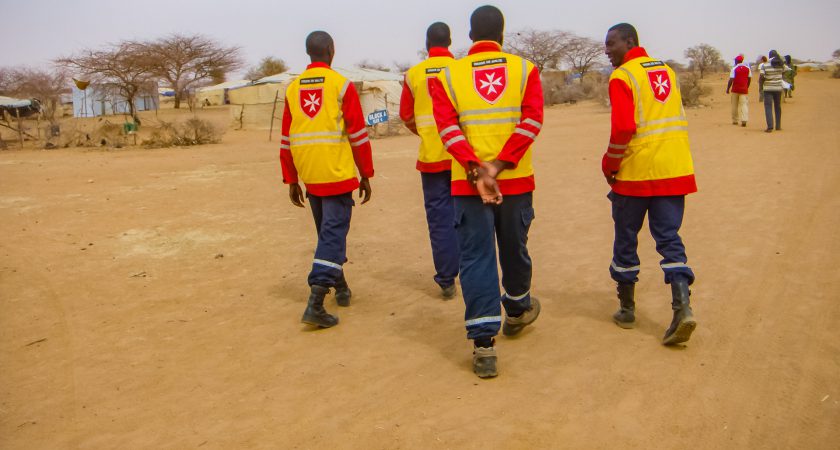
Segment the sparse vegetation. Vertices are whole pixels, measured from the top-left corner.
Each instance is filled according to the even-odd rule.
[[[684,54],[691,62],[689,69],[698,72],[701,79],[708,73],[718,70],[726,66],[720,53],[717,49],[708,44],[700,44],[686,49]]]
[[[142,142],[142,145],[147,148],[163,148],[177,146],[187,146],[208,144],[212,144],[220,142],[222,134],[213,124],[208,121],[196,118],[192,118],[183,122],[161,122],[159,127],[155,128],[151,133],[150,137]]]
[[[678,78],[683,104],[690,107],[695,106],[699,106],[702,104],[701,99],[711,93],[711,88],[702,84],[702,79],[698,74],[690,72],[685,72],[678,74]]]

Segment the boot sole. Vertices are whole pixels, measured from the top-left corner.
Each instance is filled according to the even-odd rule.
[[[635,326],[635,322],[621,322],[615,319],[613,319],[614,323],[618,326],[623,329],[633,329]]]
[[[301,320],[301,322],[310,325],[316,326],[320,328],[329,328],[334,326],[338,324],[338,319],[336,316],[336,324],[330,324],[322,322],[317,319],[305,316]]]
[[[697,325],[695,320],[691,318],[680,323],[673,334],[663,339],[663,345],[672,345],[687,342]]]

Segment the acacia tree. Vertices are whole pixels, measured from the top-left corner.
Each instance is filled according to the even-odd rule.
[[[721,67],[725,65],[720,53],[717,49],[708,44],[700,44],[686,49],[684,54],[691,62],[691,68],[699,73],[701,80],[706,73]]]
[[[53,123],[55,122],[55,115],[60,103],[60,97],[62,92],[66,87],[68,79],[65,71],[58,68],[52,71],[23,67],[0,70],[0,93],[11,95],[16,97],[33,98],[39,101],[44,118]]]
[[[570,39],[566,45],[564,58],[574,72],[578,73],[582,77],[594,66],[600,62],[604,54],[603,48],[603,44],[591,38],[574,36]]]
[[[534,63],[540,72],[546,69],[557,68],[567,51],[568,47],[575,35],[564,31],[548,31],[529,29],[525,29],[518,32],[508,34],[505,40],[507,51],[522,57]]]
[[[112,44],[102,49],[85,49],[75,55],[59,58],[54,61],[57,65],[68,69],[80,78],[98,83],[113,85],[127,102],[130,114],[135,122],[139,122],[135,105],[135,99],[142,90],[154,82],[147,47],[141,43],[130,41],[124,41],[117,44]]]
[[[152,74],[165,81],[175,92],[174,108],[179,108],[181,100],[188,94],[190,88],[203,81],[218,78],[219,72],[224,73],[238,69],[242,66],[241,51],[239,47],[226,47],[207,37],[200,35],[189,35],[173,34],[149,43],[141,44],[146,53],[144,58],[149,64],[149,69]]]
[[[256,66],[251,67],[245,75],[245,79],[254,80],[284,72],[288,70],[288,66],[283,59],[267,56],[260,61]]]
[[[357,68],[366,69],[377,70],[382,71],[389,72],[391,69],[385,65],[377,61],[368,60],[367,58],[356,63],[355,65]]]

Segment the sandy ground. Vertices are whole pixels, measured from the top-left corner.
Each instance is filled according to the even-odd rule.
[[[700,192],[689,197],[683,235],[697,277],[692,298],[699,327],[686,347],[664,348],[659,341],[670,320],[670,299],[649,233],[642,231],[637,329],[621,330],[610,321],[617,302],[607,268],[611,257],[612,223],[599,163],[608,137],[608,111],[595,103],[549,109],[535,152],[538,188],[530,248],[535,264],[533,290],[543,301],[543,316],[518,339],[498,338],[500,377],[481,381],[471,373],[470,344],[465,338],[462,300],[442,302],[434,285],[418,175],[413,169],[417,139],[411,136],[375,140],[374,200],[354,211],[346,270],[354,293],[353,306],[339,311],[331,297],[326,306],[342,318],[339,327],[315,332],[300,323],[315,236],[309,211],[291,207],[281,181],[276,142],[269,143],[265,132],[227,132],[222,145],[162,150],[10,150],[0,153],[0,443],[2,449],[109,448],[453,448],[840,448],[840,347],[837,324],[840,319],[840,151],[840,82],[821,74],[801,74],[795,98],[783,106],[784,131],[765,135],[761,105],[752,94],[749,127],[731,126],[722,78],[715,81],[711,107],[687,111]]]

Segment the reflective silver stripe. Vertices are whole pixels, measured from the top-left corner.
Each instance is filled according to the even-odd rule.
[[[289,141],[287,140],[289,140],[289,136],[285,135],[281,135],[281,140]]]
[[[340,96],[339,94],[340,99],[344,99],[343,98],[346,92],[349,87],[350,81],[348,80],[346,80],[340,92]]]
[[[462,117],[479,114],[489,114],[511,112],[521,112],[521,107],[515,107],[491,108],[486,109],[468,110],[459,112],[459,116]]]
[[[343,270],[342,265],[338,264],[328,261],[320,259],[314,259],[312,264],[317,264],[329,267],[340,270]]]
[[[280,149],[285,149],[290,150],[290,145],[288,144],[281,144],[280,147]]]
[[[326,132],[315,132],[307,133],[291,134],[291,139],[300,138],[320,136],[341,136],[343,132],[339,131],[328,131]]]
[[[641,122],[638,124],[638,128],[641,128],[649,126],[654,125],[673,122],[686,122],[687,118],[684,116],[673,118],[669,118],[654,120],[653,121]]]
[[[633,84],[635,89],[636,97],[639,99],[637,100],[638,118],[639,122],[644,122],[643,111],[643,107],[641,101],[641,90],[639,84],[633,75],[629,70],[625,68],[619,67],[619,69],[626,73]]]
[[[622,145],[620,144],[616,144],[610,143],[608,146],[608,148],[615,149],[626,149],[628,146],[626,144]]]
[[[493,124],[510,123],[518,123],[520,119],[513,117],[508,118],[488,119],[475,119],[471,120],[461,121],[460,124],[464,126],[473,125]]]
[[[608,151],[607,156],[610,158],[618,159],[622,159],[624,156],[623,152],[622,154],[610,153]]]
[[[617,266],[614,261],[612,262],[611,263],[611,268],[617,272],[630,272],[637,271],[641,270],[639,265],[627,268]]]
[[[367,136],[362,139],[354,142],[351,142],[351,146],[356,147],[357,147],[365,143],[369,142],[369,138]]]
[[[505,293],[505,297],[506,297],[511,300],[518,301],[523,299],[529,295],[531,291],[527,291],[527,292],[519,296],[512,296],[508,293]]]
[[[447,66],[444,70],[446,78],[447,83],[449,88],[449,91],[452,97],[454,103],[453,107],[455,105],[457,110],[457,100],[454,88],[452,83],[450,70]]]
[[[457,125],[453,125],[448,127],[441,131],[440,132],[439,134],[442,139],[449,133],[456,130],[460,130],[460,129]]]
[[[529,118],[527,118],[523,120],[523,123],[530,125],[538,129],[541,129],[542,125],[541,123]]]
[[[462,135],[458,135],[446,141],[444,144],[446,148],[455,143],[466,140],[466,138]]]
[[[367,133],[367,130],[363,128],[357,132],[350,135],[349,134],[349,138],[352,140],[355,139],[360,136]]]
[[[488,316],[474,319],[466,320],[465,323],[467,327],[484,323],[501,322],[501,316]]]
[[[298,146],[318,144],[328,143],[332,144],[336,144],[340,143],[345,140],[338,138],[334,139],[327,139],[305,140],[293,140],[291,144]]]
[[[686,126],[676,126],[674,127],[670,127],[648,131],[634,135],[634,138],[638,139],[639,138],[645,137],[656,134],[659,134],[676,131],[686,131],[687,133],[688,127]]]
[[[522,66],[521,77],[521,81],[520,94],[524,96],[524,91],[526,84],[528,74],[527,73],[527,61],[523,58],[521,60]]]
[[[525,136],[528,137],[533,140],[536,139],[536,134],[533,133],[529,131],[521,129],[522,128],[516,128],[514,132]]]
[[[685,263],[675,262],[677,263],[670,263],[660,264],[661,269],[680,268],[688,268],[689,266]]]

